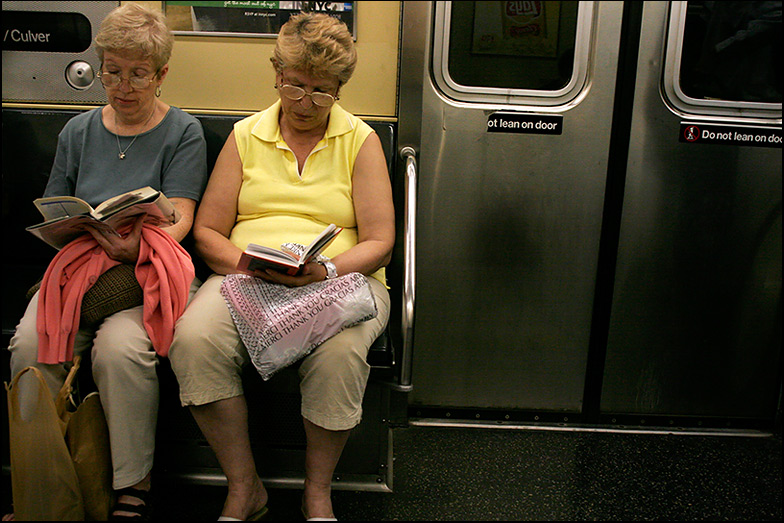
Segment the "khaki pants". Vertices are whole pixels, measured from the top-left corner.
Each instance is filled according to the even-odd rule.
[[[177,324],[169,357],[180,387],[180,399],[184,406],[200,405],[243,395],[241,374],[242,368],[250,363],[250,359],[235,327],[228,308],[220,292],[223,275],[212,275],[202,286]],[[385,327],[389,316],[389,295],[387,289],[374,278],[368,278],[378,309],[377,317],[342,331],[322,344],[302,360],[299,370],[302,401],[302,416],[318,426],[333,431],[351,429],[361,421],[363,398],[370,368],[366,361],[369,348]]]

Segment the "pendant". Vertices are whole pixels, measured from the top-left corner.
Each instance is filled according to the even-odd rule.
[[[120,160],[123,160],[125,157],[126,156],[124,152],[120,152],[118,156]]]

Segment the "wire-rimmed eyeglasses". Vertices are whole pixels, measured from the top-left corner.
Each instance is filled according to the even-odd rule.
[[[148,87],[157,73],[150,77],[133,75],[128,78],[123,77],[119,74],[100,71],[96,74],[104,87],[114,88],[121,84],[122,80],[127,80],[129,84],[132,88],[140,90]]]
[[[280,93],[287,98],[293,100],[298,101],[302,99],[306,96],[309,96],[314,104],[320,107],[331,107],[339,98],[328,93],[318,92],[307,93],[305,90],[299,87],[287,84],[285,84],[278,87]]]

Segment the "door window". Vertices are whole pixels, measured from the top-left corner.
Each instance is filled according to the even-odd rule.
[[[588,51],[592,2],[526,1],[479,1],[475,2],[438,2],[436,6],[436,23],[433,63],[436,82],[446,95],[456,100],[492,103],[498,102],[509,104],[562,105],[575,98],[586,83]]]
[[[664,88],[669,102],[686,113],[730,116],[742,116],[781,119],[782,88],[781,69],[781,2],[713,1],[672,2],[665,69]]]

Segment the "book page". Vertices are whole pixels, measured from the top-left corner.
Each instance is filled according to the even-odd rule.
[[[86,226],[90,226],[103,229],[107,234],[111,234],[115,232],[111,227],[96,220],[89,215],[83,214],[74,216],[65,217],[27,228],[25,229],[58,250],[80,236],[87,233]]]
[[[103,222],[118,230],[131,223],[140,215],[145,215],[145,223],[159,227],[163,227],[174,224],[179,220],[180,216],[171,203],[167,201],[168,205],[163,209],[157,204],[161,201],[146,203],[135,203],[120,210],[115,212],[108,217],[103,219]]]
[[[246,249],[246,252],[256,257],[269,258],[283,261],[288,264],[296,264],[299,260],[294,256],[290,255],[289,253],[280,251],[264,246],[252,243],[249,243]]]
[[[342,230],[342,228],[336,227],[335,224],[330,224],[305,250],[300,261],[303,263],[307,263],[315,256],[321,253],[334,239]]]
[[[42,215],[45,221],[64,218],[70,216],[74,216],[93,213],[92,207],[84,201],[78,198],[71,196],[59,196],[55,197],[37,198],[33,203]]]
[[[110,215],[122,209],[143,201],[151,201],[157,197],[160,193],[148,186],[143,188],[116,196],[105,201],[95,208],[94,214],[98,219],[102,219],[106,216]]]

